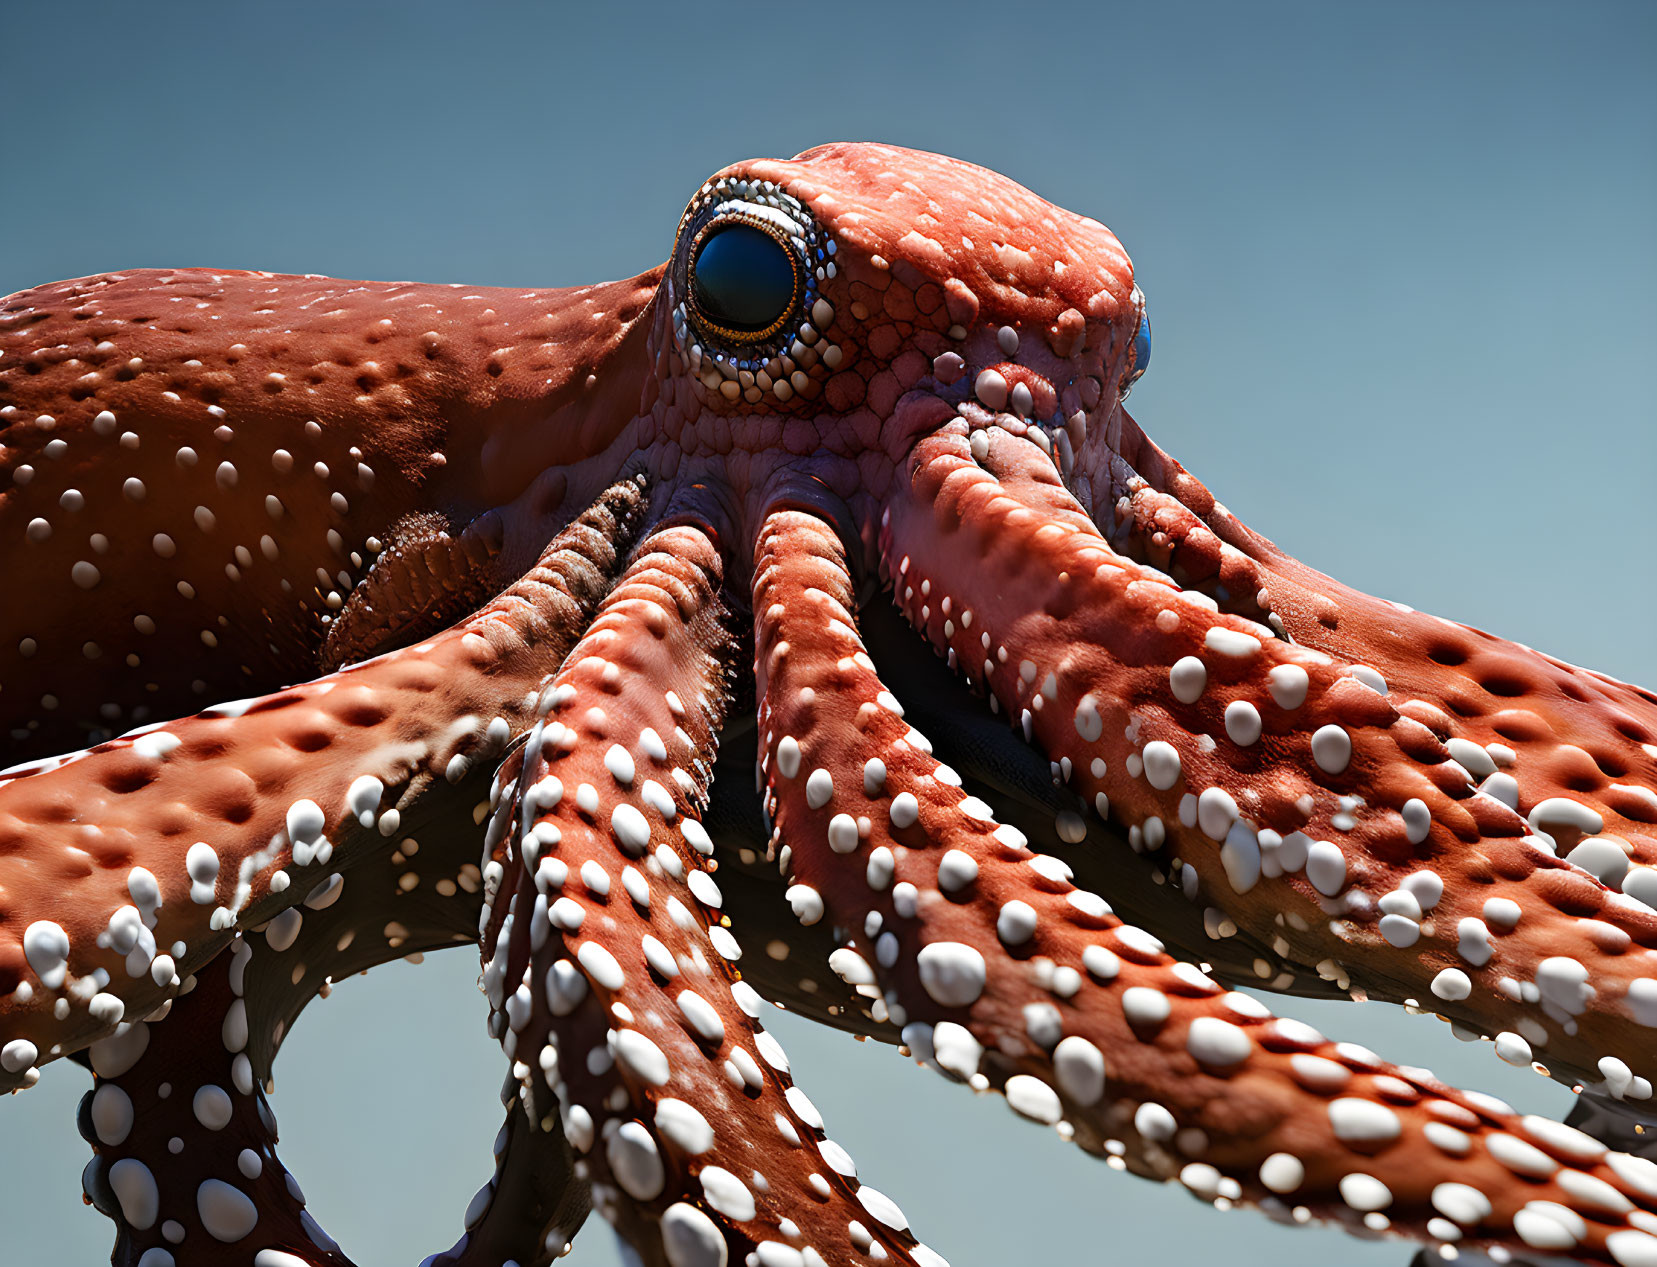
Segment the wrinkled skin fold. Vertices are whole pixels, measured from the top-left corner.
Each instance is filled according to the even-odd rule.
[[[550,1262],[596,1208],[649,1264],[939,1263],[891,1198],[862,1185],[761,1021],[771,1003],[887,1043],[1131,1173],[1184,1185],[1198,1199],[1426,1242],[1640,1266],[1657,1263],[1657,1165],[1281,1018],[1238,988],[1412,1002],[1590,1092],[1595,1133],[1626,1143],[1657,1078],[1657,699],[1649,692],[1338,585],[1254,534],[1143,432],[1121,404],[1150,351],[1143,298],[1110,231],[978,167],[886,146],[842,145],[726,168],[690,199],[668,264],[629,280],[567,291],[489,290],[191,270],[113,274],[41,287],[0,302],[0,548],[17,604],[0,639],[0,727],[18,764],[0,774],[0,1089],[25,1090],[60,1056],[88,1062],[97,1080],[81,1109],[88,1199],[117,1224],[114,1262],[139,1266],[347,1264],[279,1160],[266,1090],[276,1052],[307,1002],[340,976],[423,950],[478,946],[490,1029],[507,1057],[494,1171],[439,1264]]]

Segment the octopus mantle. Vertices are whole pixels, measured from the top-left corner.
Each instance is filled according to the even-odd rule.
[[[493,290],[195,270],[112,274],[28,290],[0,303],[0,545],[13,599],[0,645],[0,725],[19,764],[0,774],[0,1088],[25,1089],[58,1056],[89,1062],[87,1197],[117,1223],[117,1264],[345,1264],[278,1160],[265,1086],[286,1029],[330,980],[424,949],[478,944],[491,1028],[509,1064],[495,1172],[441,1263],[543,1262],[562,1253],[594,1205],[651,1264],[937,1263],[891,1199],[861,1184],[761,1022],[773,1003],[886,1042],[1132,1173],[1181,1183],[1200,1199],[1438,1243],[1657,1265],[1657,1165],[1281,1018],[1239,988],[1413,1001],[1633,1118],[1657,1077],[1657,696],[1494,637],[1346,589],[1255,535],[1141,431],[1121,402],[1150,355],[1144,299],[1110,231],[981,168],[888,146],[836,145],[721,171],[690,200],[668,264],[626,281],[562,291]]]

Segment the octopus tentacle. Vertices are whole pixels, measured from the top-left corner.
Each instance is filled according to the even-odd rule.
[[[1281,641],[1117,556],[1031,448],[992,431],[978,448],[1004,479],[979,466],[965,435],[943,435],[921,442],[883,530],[885,560],[909,620],[997,700],[1099,810],[1127,823],[1136,846],[1153,850],[1166,841],[1189,897],[1201,897],[1299,961],[1393,999],[1435,997],[1448,1015],[1532,1046],[1564,1070],[1595,1076],[1602,1057],[1644,1079],[1655,1072],[1644,1039],[1657,989],[1633,947],[1657,947],[1657,921],[1649,909],[1615,894],[1527,839],[1527,824],[1506,806],[1475,791],[1433,732],[1398,710],[1349,666]]]
[[[325,901],[340,872],[399,831],[405,817],[416,827],[478,761],[502,749],[514,725],[528,725],[537,686],[559,661],[602,592],[618,549],[643,505],[638,488],[625,482],[551,543],[539,564],[476,616],[432,641],[257,700],[245,701],[123,737],[83,754],[11,774],[0,786],[0,992],[0,1087],[31,1081],[38,1063],[85,1046],[171,997],[183,979],[229,944],[235,928],[274,920],[302,924],[305,904]]]
[[[1657,694],[1481,632],[1362,593],[1308,567],[1241,523],[1205,486],[1157,445],[1121,410],[1107,438],[1129,480],[1127,513],[1138,524],[1173,516],[1186,525],[1181,556],[1220,555],[1238,573],[1251,575],[1286,635],[1308,647],[1376,670],[1406,713],[1435,731],[1484,792],[1513,807],[1564,856],[1614,889],[1657,907]]]
[[[394,528],[375,555],[366,574],[331,620],[317,656],[318,667],[329,672],[435,634],[472,612],[504,586],[500,575],[504,525],[501,515],[491,512],[452,532],[439,515],[414,516]]]
[[[930,754],[930,743],[901,717],[855,629],[850,578],[838,537],[816,516],[787,510],[770,516],[762,530],[755,572],[756,651],[771,810],[787,842],[794,908],[804,923],[827,920],[845,932],[837,970],[887,1004],[906,1042],[929,1064],[982,1090],[994,1085],[1017,1111],[1145,1174],[1179,1179],[1202,1197],[1267,1204],[1434,1240],[1517,1243],[1630,1263],[1656,1256],[1657,1169],[1553,1123],[1525,1117],[1287,1021],[1173,959],[1145,931],[1120,922],[1102,897],[1070,885],[1064,865],[1033,854]]]
[[[1206,962],[1216,978],[1232,985],[1250,985],[1282,993],[1345,998],[1335,985],[1279,954],[1273,946],[1236,927],[1223,912],[1191,903],[1165,879],[1150,857],[1101,846],[1101,833],[1121,834],[1089,812],[1085,801],[1064,785],[1063,772],[958,689],[946,665],[925,646],[894,607],[875,602],[859,612],[859,631],[913,725],[926,734],[940,736],[941,752],[962,778],[962,787],[995,808],[997,821],[1020,829],[1036,852],[1056,854],[1072,868],[1080,887],[1112,891],[1115,908],[1126,921],[1148,927],[1179,956]]]
[[[96,1155],[82,1176],[87,1196],[118,1228],[112,1262],[119,1267],[217,1267],[234,1244],[258,1267],[347,1267],[350,1261],[308,1212],[300,1188],[276,1157],[277,1125],[246,1053],[248,1030],[242,1004],[250,950],[238,936],[231,951],[214,958],[192,977],[192,989],[172,1000],[164,1018],[137,1022],[90,1050],[97,1085],[82,1101],[81,1128]],[[204,1031],[223,1041],[201,1042]]]
[[[492,902],[484,949],[493,1023],[535,1113],[550,1121],[554,1104],[592,1182],[597,1206],[648,1262],[720,1264],[811,1249],[828,1261],[927,1259],[888,1200],[858,1186],[845,1152],[823,1139],[815,1109],[789,1082],[782,1049],[755,1022],[762,1002],[729,965],[739,950],[717,915],[724,899],[705,864],[712,847],[698,821],[723,709],[731,645],[717,596],[723,569],[717,546],[700,528],[678,525],[652,535],[547,692],[553,715],[527,739],[523,779],[501,791],[519,846]]]
[[[290,1173],[277,1188],[255,1182],[274,1160],[275,1120],[264,1097],[277,1049],[305,1004],[343,977],[391,960],[474,940],[482,900],[479,868],[468,861],[454,877],[437,848],[421,853],[410,835],[388,856],[371,854],[306,903],[303,913],[250,930],[196,973],[187,991],[123,1033],[93,1045],[88,1055],[98,1083],[85,1100],[81,1129],[100,1157],[84,1176],[89,1198],[117,1222],[116,1264],[131,1264],[151,1249],[171,1255],[173,1267],[221,1262],[227,1242],[202,1223],[208,1212],[247,1213],[230,1186],[254,1205],[255,1229],[233,1240],[258,1244],[270,1267],[342,1263],[348,1260],[305,1213]],[[586,1185],[572,1181],[572,1157],[559,1132],[529,1131],[515,1095],[510,1095],[507,1122],[497,1141],[498,1167],[503,1174],[512,1158],[517,1189],[496,1198],[454,1252],[435,1261],[457,1265],[501,1262],[496,1243],[521,1244],[523,1223],[537,1229],[555,1220],[574,1230],[587,1209]],[[429,821],[421,831],[471,833],[470,813],[457,822]],[[157,1194],[155,1221],[141,1213],[152,1189]],[[241,1226],[225,1220],[213,1224],[227,1236]],[[109,1179],[116,1162],[125,1162],[118,1186]],[[208,1179],[207,1198],[190,1199]],[[339,900],[348,883],[352,902]],[[438,900],[420,901],[423,889]]]
[[[475,1195],[466,1213],[466,1230],[452,1249],[426,1257],[420,1267],[493,1267],[530,1253],[525,1247],[543,1246],[551,1257],[563,1256],[591,1209],[590,1186],[576,1176],[574,1154],[556,1121],[549,1127],[534,1119],[519,1094],[519,1082],[508,1076],[500,1091],[507,1118],[495,1142],[496,1170],[487,1184]]]
[[[812,1020],[865,1037],[896,1042],[890,1026],[875,1022],[868,1014],[868,1000],[859,995],[828,967],[829,954],[838,946],[826,926],[802,928],[793,917],[785,897],[786,886],[778,874],[755,776],[757,765],[756,731],[751,716],[741,721],[730,719],[722,731],[708,807],[700,820],[713,844],[713,860],[726,910],[742,912],[729,929],[738,944],[743,979],[767,1001]]]

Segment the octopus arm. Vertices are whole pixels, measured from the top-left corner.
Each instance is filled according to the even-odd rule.
[[[11,772],[0,785],[0,1077],[8,1087],[31,1082],[39,1063],[86,1046],[172,997],[191,973],[229,945],[237,929],[277,921],[287,933],[302,926],[307,906],[325,905],[344,871],[398,836],[405,814],[414,825],[439,812],[473,767],[501,751],[514,728],[530,725],[537,686],[557,666],[607,585],[618,547],[643,506],[638,487],[622,483],[550,544],[538,565],[471,619],[431,641],[278,693],[130,734],[85,753]]]
[[[881,1041],[896,1042],[891,1026],[877,1023],[868,1014],[869,1000],[859,995],[828,967],[829,956],[837,946],[830,928],[822,925],[803,927],[793,918],[785,897],[786,884],[778,872],[755,774],[757,766],[756,732],[751,713],[741,719],[729,717],[721,733],[709,805],[701,820],[714,846],[713,863],[726,910],[742,912],[729,929],[740,947],[743,979],[767,1001],[822,1024]]]
[[[1603,1076],[1604,1059],[1644,1080],[1654,1073],[1645,1031],[1656,1021],[1657,982],[1644,975],[1657,930],[1653,912],[1554,857],[1510,808],[1474,789],[1435,734],[1330,656],[1289,644],[1116,553],[1062,486],[1039,450],[994,432],[938,435],[919,444],[883,528],[884,559],[904,614],[1054,760],[1095,811],[1124,825],[1135,848],[1168,850],[1183,891],[1318,972],[1393,1000],[1433,998],[1444,1012],[1583,1077]]]
[[[1110,891],[1120,917],[1150,929],[1179,957],[1208,962],[1216,978],[1231,984],[1269,988],[1274,992],[1346,999],[1335,984],[1278,953],[1271,943],[1239,928],[1218,908],[1192,903],[1157,871],[1155,858],[1113,847],[1122,834],[1089,812],[1086,802],[1065,784],[1065,764],[1049,761],[960,688],[945,661],[934,655],[893,606],[873,602],[859,612],[859,631],[908,719],[923,733],[940,737],[940,753],[962,777],[962,787],[995,808],[997,821],[1018,828],[1038,852],[1059,854],[1074,869],[1079,886]]]
[[[96,1154],[82,1175],[87,1199],[116,1224],[118,1238],[110,1261],[118,1267],[148,1267],[157,1261],[176,1267],[216,1267],[237,1251],[261,1267],[349,1267],[350,1261],[306,1209],[302,1189],[276,1157],[277,1124],[247,1055],[246,992],[249,949],[238,939],[234,953],[221,954],[195,974],[193,990],[171,1001],[162,1015],[133,1024],[90,1049],[96,1087],[82,1100],[79,1126]]]
[[[1071,885],[1065,865],[1033,854],[931,755],[931,744],[902,718],[855,629],[850,575],[835,531],[811,514],[773,513],[762,530],[755,571],[756,655],[770,809],[788,844],[794,909],[804,923],[828,922],[846,931],[837,970],[888,1005],[906,1043],[927,1063],[976,1087],[1001,1089],[1015,1110],[1140,1173],[1179,1180],[1203,1198],[1253,1202],[1427,1239],[1518,1244],[1626,1263],[1650,1261],[1657,1239],[1642,1230],[1657,1205],[1657,1168],[1549,1121],[1517,1117],[1494,1100],[1458,1091],[1272,1014],[1251,997],[1225,992],[1200,972],[1167,956],[1156,938],[1119,920],[1104,898]]]
[[[900,1263],[938,1261],[916,1244],[892,1202],[858,1185],[849,1157],[824,1137],[817,1111],[788,1080],[786,1056],[756,1019],[764,1004],[732,967],[740,949],[723,924],[724,897],[706,863],[713,847],[699,821],[724,705],[732,649],[718,596],[723,571],[718,549],[703,529],[678,525],[650,537],[549,689],[551,713],[525,742],[522,777],[501,788],[518,835],[485,917],[485,982],[498,1034],[526,1101],[547,1130],[561,1124],[593,1186],[595,1204],[646,1262],[687,1265],[798,1259],[809,1248],[827,1262],[852,1262],[869,1253]]]
[[[1369,671],[1402,712],[1431,728],[1481,791],[1515,808],[1557,853],[1612,888],[1657,907],[1657,694],[1466,626],[1358,591],[1302,563],[1239,521],[1204,485],[1144,434],[1131,417],[1119,411],[1107,444],[1092,454],[1096,462],[1113,464],[1119,499],[1106,535],[1211,594],[1223,585],[1227,609],[1270,621],[1293,641]]]

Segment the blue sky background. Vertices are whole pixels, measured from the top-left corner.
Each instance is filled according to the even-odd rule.
[[[1146,4],[765,5],[337,4],[7,5],[0,15],[6,146],[0,185],[0,292],[115,267],[200,265],[509,285],[571,284],[636,273],[666,256],[679,210],[707,173],[742,156],[790,154],[828,139],[878,139],[950,153],[997,169],[1113,227],[1135,260],[1156,326],[1156,356],[1133,401],[1139,420],[1245,519],[1309,562],[1353,584],[1651,685],[1657,676],[1657,6],[1641,3]],[[898,1198],[920,1235],[956,1262],[1184,1261],[1405,1264],[1410,1251],[1208,1210],[1182,1193],[1116,1175],[1006,1111],[874,1047],[778,1020],[798,1075],[869,1182]],[[454,1240],[468,1196],[488,1176],[503,1058],[484,1033],[475,957],[463,950],[345,983],[300,1022],[277,1067],[282,1149],[322,1221],[364,1265],[411,1263]],[[78,1200],[85,1151],[72,1122],[84,1075],[58,1064],[35,1090],[0,1105],[0,1258],[91,1264],[106,1260],[110,1227]],[[1300,1008],[1325,1031],[1521,1102],[1562,1113],[1564,1092],[1451,1040],[1440,1022],[1368,1007]],[[572,1262],[616,1262],[608,1230],[592,1222]]]

